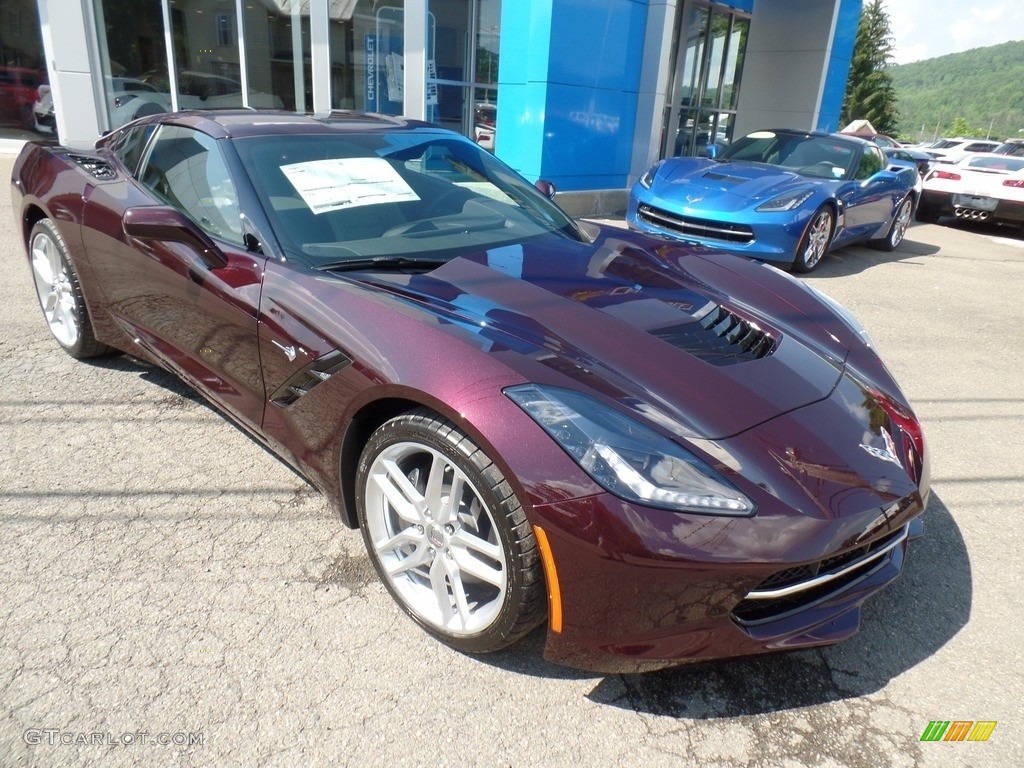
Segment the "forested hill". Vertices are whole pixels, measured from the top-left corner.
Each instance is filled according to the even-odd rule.
[[[957,128],[969,127],[971,135],[1000,139],[1021,136],[1017,131],[1024,128],[1024,40],[1005,43],[898,66],[891,69],[900,117],[900,137],[907,141],[930,139],[936,134],[949,136],[955,120],[960,117]]]

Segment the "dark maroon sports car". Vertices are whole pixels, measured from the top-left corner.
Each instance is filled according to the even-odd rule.
[[[854,318],[823,294],[762,263],[567,218],[547,197],[473,142],[430,125],[362,115],[308,116],[240,111],[161,115],[136,121],[99,140],[94,152],[30,143],[14,165],[15,212],[46,323],[62,348],[77,358],[124,351],[175,372],[309,479],[362,535],[376,570],[399,605],[424,629],[459,650],[482,653],[506,647],[546,620],[548,659],[598,671],[640,671],[696,660],[829,644],[856,632],[862,602],[898,577],[928,498],[928,457],[917,418]]]

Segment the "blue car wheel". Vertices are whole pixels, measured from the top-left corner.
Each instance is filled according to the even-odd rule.
[[[883,251],[894,251],[904,239],[912,217],[913,199],[908,195],[900,204],[885,237],[878,240],[869,241],[869,245]]]
[[[834,227],[834,216],[830,207],[826,205],[818,209],[812,217],[797,248],[794,264],[794,271],[805,273],[812,271],[828,252],[831,243]]]

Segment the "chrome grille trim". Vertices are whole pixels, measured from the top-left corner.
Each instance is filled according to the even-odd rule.
[[[694,217],[680,216],[667,211],[643,204],[638,207],[638,217],[647,223],[679,234],[740,244],[754,242],[754,231],[747,225],[726,223]]]
[[[744,599],[751,600],[770,600],[788,596],[820,586],[834,580],[839,579],[851,572],[864,567],[865,565],[881,558],[903,542],[907,540],[909,532],[909,524],[907,524],[894,539],[881,548],[871,552],[865,556],[854,561],[837,570],[791,585],[774,589],[762,590],[755,590],[748,593]]]

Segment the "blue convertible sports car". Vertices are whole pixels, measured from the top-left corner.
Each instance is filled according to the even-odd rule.
[[[747,255],[756,259],[780,263],[800,272],[811,272],[830,249],[864,240],[883,250],[894,250],[903,239],[920,196],[920,180],[914,164],[886,157],[875,144],[850,136],[782,130],[754,132],[737,141],[716,158],[675,157],[663,160],[643,174],[631,191],[626,219],[632,227],[647,232],[693,241]]]

